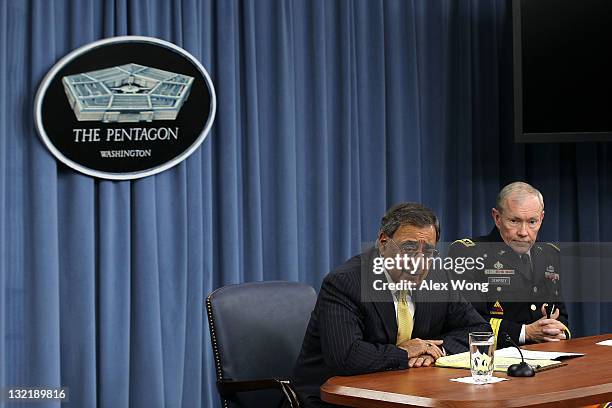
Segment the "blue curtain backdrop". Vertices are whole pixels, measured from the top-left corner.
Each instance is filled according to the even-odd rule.
[[[218,407],[211,350],[202,299],[215,288],[234,282],[280,279],[305,281],[317,288],[326,273],[375,237],[380,216],[390,204],[404,200],[422,201],[441,216],[444,241],[485,233],[492,227],[489,211],[502,184],[521,178],[539,187],[545,195],[547,214],[541,237],[548,240],[612,241],[612,148],[608,143],[517,145],[512,142],[511,55],[510,5],[506,0],[319,1],[0,0],[0,385],[70,386],[71,401],[64,408]],[[33,123],[33,96],[44,74],[59,58],[75,48],[101,38],[127,34],[159,37],[184,47],[208,68],[218,91],[218,112],[215,126],[203,145],[187,161],[161,174],[132,182],[103,181],[80,175],[57,162],[38,140]],[[588,304],[571,307],[575,336],[612,331],[610,306]],[[59,407],[59,403],[40,403],[36,407]]]

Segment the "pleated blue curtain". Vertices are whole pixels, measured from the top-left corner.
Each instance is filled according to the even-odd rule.
[[[323,275],[375,238],[379,218],[390,204],[404,200],[422,201],[440,215],[444,240],[483,234],[492,227],[489,212],[500,186],[520,178],[539,186],[545,196],[547,212],[542,238],[550,240],[610,241],[612,228],[612,153],[609,144],[515,145],[512,141],[511,11],[508,1],[352,0],[241,1],[93,0],[0,0],[0,385],[69,386],[71,399],[64,407],[138,408],[219,406],[203,299],[214,288],[234,282],[280,279],[306,282],[318,288]],[[34,93],[44,74],[64,54],[91,41],[117,35],[146,35],[168,40],[190,51],[209,71],[217,89],[218,109],[216,123],[206,141],[189,159],[164,173],[136,181],[111,182],[80,175],[57,162],[37,139],[32,117]],[[609,305],[573,305],[574,335],[611,331]],[[50,401],[35,407],[60,407]]]

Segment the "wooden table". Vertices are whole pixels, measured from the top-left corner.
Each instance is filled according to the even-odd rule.
[[[580,338],[567,341],[526,346],[530,350],[577,352],[585,353],[585,356],[566,359],[567,365],[538,373],[533,378],[517,378],[507,377],[505,373],[495,372],[495,376],[506,377],[511,380],[487,385],[475,385],[452,382],[448,379],[471,375],[469,370],[429,367],[384,372],[346,377],[332,377],[321,388],[321,398],[327,402],[345,406],[362,408],[431,407],[573,407],[612,401],[612,347],[594,344],[602,340],[612,339],[612,334],[603,335]]]

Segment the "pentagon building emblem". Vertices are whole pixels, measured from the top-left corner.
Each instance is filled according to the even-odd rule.
[[[192,77],[133,63],[67,76],[62,78],[63,87],[71,107],[78,121],[128,122],[151,122],[157,120],[175,120],[182,106],[188,97],[194,78]]]
[[[60,162],[73,169],[89,176],[113,180],[130,180],[154,175],[179,164],[199,148],[211,130],[216,112],[216,92],[210,76],[200,61],[186,50],[177,45],[157,38],[137,36],[124,36],[107,38],[92,42],[73,50],[57,61],[41,81],[34,102],[34,119],[41,141]]]

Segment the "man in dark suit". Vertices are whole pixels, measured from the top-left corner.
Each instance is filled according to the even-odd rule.
[[[430,366],[440,355],[462,352],[468,350],[468,332],[491,331],[490,327],[458,293],[451,291],[432,292],[416,290],[429,275],[430,281],[443,282],[449,278],[443,273],[430,272],[426,262],[413,262],[437,255],[436,247],[440,233],[438,220],[431,210],[417,203],[402,203],[391,208],[383,217],[376,245],[351,259],[326,276],[322,284],[315,308],[312,314],[295,368],[294,385],[304,407],[333,407],[320,400],[320,386],[329,378],[336,375],[353,375],[379,371]],[[381,260],[402,258],[413,261],[400,264],[385,263],[381,271]]]
[[[544,203],[542,194],[528,183],[514,182],[503,188],[498,195],[496,205],[492,210],[492,216],[495,226],[490,234],[472,239],[465,238],[454,242],[449,248],[449,258],[481,258],[483,266],[463,274],[467,280],[490,284],[488,293],[468,297],[476,309],[491,325],[497,339],[497,349],[510,345],[503,336],[498,337],[498,333],[507,333],[515,343],[523,344],[565,340],[569,338],[568,315],[561,292],[559,248],[553,244],[538,242],[537,238],[544,216]]]

